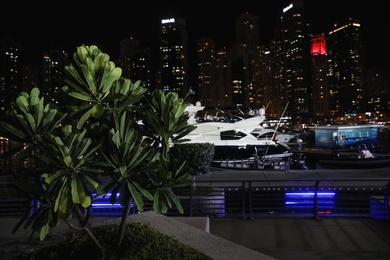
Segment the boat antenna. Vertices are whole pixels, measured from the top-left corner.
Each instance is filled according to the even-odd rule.
[[[289,102],[287,102],[287,103],[282,114],[276,127],[275,128],[275,129],[272,136],[271,140],[275,140],[273,139],[275,138],[278,126],[280,125],[281,119],[283,117],[286,110],[288,106]],[[269,146],[267,146],[264,152],[264,156],[267,155],[269,148]]]
[[[266,110],[271,102],[271,100],[269,100],[265,108],[265,110]]]
[[[276,127],[275,128],[271,141],[272,139],[273,141],[276,135],[277,130],[281,122],[282,117],[283,117],[286,110],[288,106],[289,102],[287,102],[287,103],[280,118],[279,117],[279,121]]]
[[[241,110],[239,106],[237,106],[238,111],[243,115],[245,115],[245,113]]]

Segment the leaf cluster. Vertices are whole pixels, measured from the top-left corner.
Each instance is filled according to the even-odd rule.
[[[29,93],[25,92],[20,93],[9,116],[2,124],[7,138],[22,143],[25,148],[20,153],[19,160],[33,159],[34,163],[34,183],[30,183],[25,195],[33,201],[32,207],[21,220],[14,231],[21,227],[39,233],[42,240],[61,220],[67,222],[75,213],[80,220],[81,226],[100,249],[101,246],[87,223],[91,215],[93,201],[102,196],[108,196],[111,203],[119,202],[124,208],[122,218],[124,223],[129,213],[130,205],[133,201],[140,212],[143,210],[144,200],[153,201],[153,209],[158,213],[166,213],[169,208],[176,207],[183,213],[180,201],[173,191],[173,187],[188,185],[191,181],[192,169],[185,158],[172,156],[171,147],[176,143],[182,142],[184,136],[193,130],[194,126],[187,124],[189,116],[185,108],[187,103],[174,92],[152,91],[149,96],[147,89],[141,86],[140,81],[133,82],[123,77],[121,68],[115,66],[108,55],[104,53],[95,45],[88,46],[84,45],[78,47],[73,55],[74,62],[65,67],[65,85],[61,92],[73,101],[56,107],[43,99],[39,88],[33,88]],[[21,178],[13,185],[22,190],[26,185]],[[121,224],[119,240],[120,244],[124,234],[124,225]]]

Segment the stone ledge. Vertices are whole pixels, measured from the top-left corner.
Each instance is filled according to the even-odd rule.
[[[173,218],[188,225],[195,227],[204,231],[208,233],[210,233],[210,226],[209,217],[171,217]]]
[[[250,260],[260,260],[265,259],[270,260],[275,258],[265,255],[214,235],[209,233],[208,218],[196,217],[167,217],[163,215],[154,213],[153,210],[149,212],[143,212],[139,214],[129,216],[129,221],[133,222],[138,221],[148,225],[162,233],[175,238],[182,243],[190,246],[206,254],[216,260],[224,260],[228,259],[233,260],[239,260],[243,259]],[[111,221],[119,221],[119,219],[115,220],[108,220]]]
[[[158,231],[176,239],[180,242],[202,252],[216,260],[239,260],[243,259],[248,260],[267,260],[276,259],[214,235],[210,234],[209,217],[168,217],[151,211],[147,211],[138,214],[130,215],[127,222],[141,222],[148,225]],[[26,232],[22,231],[12,234],[12,230],[19,219],[12,216],[12,218],[1,218],[0,227],[2,231],[0,235],[0,260],[14,260],[14,253],[21,250],[27,252],[35,248],[48,245],[48,241],[39,241],[37,237],[33,242],[25,244],[27,238]],[[121,217],[91,217],[91,226],[96,227],[102,225],[119,225]],[[53,243],[62,238],[63,234],[69,231],[67,226],[62,222],[60,226],[55,228],[48,236],[49,241]],[[73,218],[71,222],[78,223]]]

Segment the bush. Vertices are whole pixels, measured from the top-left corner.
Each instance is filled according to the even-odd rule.
[[[127,224],[125,231],[124,239],[120,248],[117,243],[118,226],[108,226],[100,227],[95,229],[97,238],[101,241],[104,248],[105,256],[102,256],[100,252],[90,238],[83,233],[77,234],[71,233],[62,241],[53,246],[41,248],[32,253],[25,259],[36,260],[46,260],[50,259],[63,260],[91,259],[100,260],[108,259],[111,260],[126,260],[130,259],[139,260],[149,259],[192,260],[211,260],[212,258],[199,251],[181,243],[175,239],[169,236],[159,232],[145,224],[137,222]]]
[[[193,171],[191,174],[194,176],[201,174],[209,174],[210,170],[210,165],[215,153],[214,148],[215,150],[215,145],[212,143],[182,143],[180,144],[175,144],[173,151],[174,154],[179,155],[185,159],[186,159]]]

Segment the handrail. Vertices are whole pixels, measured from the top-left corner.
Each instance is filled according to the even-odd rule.
[[[383,213],[385,219],[389,219],[390,213],[389,203],[390,187],[390,177],[388,178],[330,178],[286,179],[275,179],[247,180],[235,180],[229,179],[211,180],[196,180],[196,187],[209,187],[224,188],[241,187],[242,189],[241,195],[242,207],[242,218],[247,219],[246,213],[247,211],[250,219],[254,219],[253,210],[253,190],[255,189],[262,188],[272,190],[280,187],[296,189],[295,184],[303,190],[314,192],[313,203],[313,213],[314,219],[320,220],[319,209],[319,200],[318,193],[322,187],[328,190],[337,190],[354,191],[358,190],[367,191],[379,191],[383,197]],[[277,183],[283,184],[278,186],[274,186]]]
[[[365,177],[363,178],[300,178],[295,175],[288,179],[280,179],[276,178],[266,179],[204,179],[196,178],[191,186],[185,187],[187,196],[183,198],[185,215],[194,216],[194,215],[215,214],[209,212],[217,212],[221,206],[225,214],[216,215],[223,217],[239,214],[244,219],[254,219],[255,216],[264,215],[271,216],[270,212],[275,211],[276,215],[285,214],[286,210],[284,202],[281,198],[286,192],[293,191],[314,192],[314,196],[310,198],[310,203],[309,207],[305,209],[303,214],[309,214],[318,220],[323,214],[324,209],[328,209],[328,205],[324,205],[323,197],[318,196],[318,192],[329,191],[348,196],[346,197],[356,196],[346,202],[345,208],[332,209],[331,214],[338,214],[346,209],[348,210],[362,207],[365,212],[370,209],[371,204],[367,209],[367,200],[363,206],[359,204],[359,200],[364,197],[365,201],[369,197],[375,205],[375,215],[385,219],[389,220],[390,216],[390,177],[382,178]],[[8,202],[4,199],[0,211],[1,215],[10,214],[14,214],[15,210],[20,211],[21,201],[16,198],[9,198]],[[214,188],[219,192],[211,194],[209,198],[203,194],[195,191],[201,188]],[[146,199],[145,204],[146,209],[152,208],[147,200]],[[172,215],[180,214],[172,209]],[[359,214],[352,213],[348,216],[355,216]],[[111,210],[103,210],[105,214]],[[275,195],[277,199],[269,198]],[[135,206],[132,212],[136,212]],[[118,205],[118,212],[121,210]],[[299,201],[299,203],[308,203]],[[298,215],[303,211],[299,211]]]

